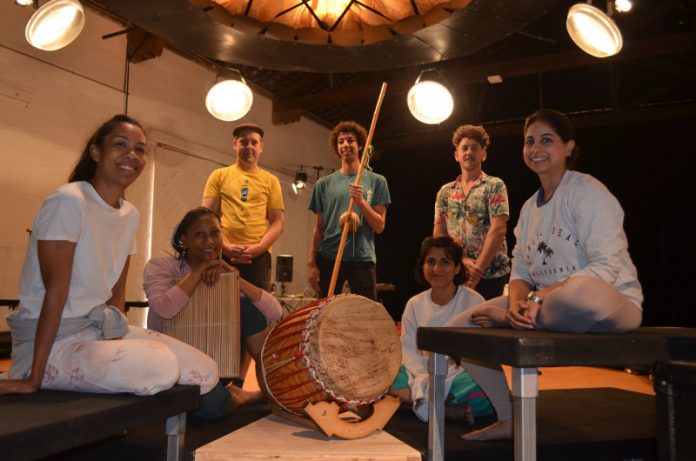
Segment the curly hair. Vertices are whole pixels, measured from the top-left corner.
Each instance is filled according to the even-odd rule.
[[[528,116],[524,123],[523,136],[525,136],[528,129],[533,123],[540,122],[544,123],[550,126],[561,139],[565,143],[576,139],[573,125],[568,116],[559,111],[551,109],[541,109]],[[580,149],[576,144],[571,153],[566,159],[566,166],[569,170],[573,170],[580,155]]]
[[[340,158],[340,154],[338,151],[337,141],[340,133],[353,133],[360,149],[359,155],[361,155],[366,143],[367,137],[367,131],[363,126],[356,122],[351,120],[352,121],[341,121],[334,127],[329,137],[329,145],[333,152]]]
[[[106,137],[114,131],[119,124],[123,123],[127,123],[138,127],[145,132],[141,124],[136,120],[124,114],[118,114],[105,122],[94,132],[87,142],[76,165],[71,173],[67,182],[88,181],[94,177],[97,167],[97,163],[92,157],[90,151],[91,146],[102,147]]]
[[[490,138],[486,131],[482,126],[468,125],[460,125],[455,131],[452,138],[452,143],[456,149],[463,138],[468,138],[472,139],[480,144],[483,150],[486,150],[490,144]]]
[[[454,284],[458,286],[462,284],[466,281],[466,274],[462,265],[463,250],[461,246],[455,243],[453,239],[449,236],[443,236],[435,237],[429,236],[424,239],[421,245],[420,253],[415,268],[415,278],[418,283],[425,286],[430,286],[426,280],[424,275],[423,268],[426,259],[429,252],[432,248],[442,248],[448,258],[452,260],[455,264],[460,266],[460,271],[454,277]]]
[[[181,239],[188,229],[188,227],[200,217],[207,215],[213,215],[220,222],[219,216],[213,211],[208,208],[200,206],[193,209],[187,212],[177,226],[176,226],[171,239],[171,244],[175,252],[175,256],[177,260],[183,260],[186,256],[187,251],[186,250]]]

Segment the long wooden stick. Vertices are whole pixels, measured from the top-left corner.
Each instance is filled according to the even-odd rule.
[[[387,87],[387,83],[383,82],[371,123],[360,164],[354,184],[360,184],[368,155],[369,148],[371,144],[379,114]],[[331,297],[334,293],[343,253],[345,243],[349,229],[351,225],[350,213],[352,212],[354,205],[354,199],[351,197],[348,209],[348,216],[344,224],[341,238],[334,266],[331,280],[327,295]]]

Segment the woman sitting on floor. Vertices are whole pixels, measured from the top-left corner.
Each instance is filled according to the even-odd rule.
[[[33,393],[39,388],[82,392],[152,394],[171,388],[176,383],[200,386],[201,397],[199,409],[192,415],[208,419],[221,416],[230,409],[232,398],[231,393],[219,384],[217,364],[202,352],[165,335],[129,325],[124,315],[126,279],[131,254],[135,254],[135,236],[138,219],[137,210],[124,199],[125,190],[141,175],[147,161],[146,136],[140,123],[125,115],[117,115],[103,124],[88,141],[68,183],[60,187],[44,201],[34,221],[21,278],[19,308],[7,318],[13,337],[12,364],[8,379],[0,379],[0,393]]]
[[[148,328],[157,331],[162,331],[162,320],[174,317],[185,307],[197,286],[201,283],[212,285],[217,282],[221,273],[237,271],[220,258],[222,246],[221,222],[218,216],[208,208],[198,207],[187,212],[173,233],[171,244],[176,252],[176,256],[155,257],[148,262],[144,270],[144,289],[149,303]],[[259,374],[261,370],[261,349],[269,332],[268,321],[279,320],[283,310],[277,299],[267,292],[240,278],[239,282],[241,291],[240,308],[242,347],[246,346],[256,363],[256,371],[259,384],[263,382]],[[247,392],[235,386],[228,386],[238,402],[242,403],[260,398],[260,392],[253,393]]]
[[[525,163],[540,179],[541,187],[523,206],[515,231],[516,243],[513,253],[512,268],[508,295],[495,298],[450,320],[447,326],[475,326],[506,327],[580,333],[626,332],[638,328],[641,322],[643,297],[636,270],[628,252],[628,244],[623,228],[623,211],[618,201],[603,184],[591,176],[571,170],[579,154],[572,125],[567,116],[554,110],[539,110],[527,118],[524,130],[523,158]],[[479,440],[511,436],[512,423],[508,418],[479,431],[468,434],[464,438]],[[501,371],[499,380],[505,379]]]
[[[465,275],[461,264],[463,251],[449,236],[427,237],[422,244],[419,258],[416,267],[416,281],[431,288],[414,296],[407,303],[402,318],[402,365],[390,393],[398,397],[404,402],[412,404],[415,414],[423,421],[428,421],[428,392],[429,380],[427,355],[418,349],[416,343],[416,334],[418,327],[431,327],[442,326],[453,316],[483,302],[483,296],[463,285]],[[448,396],[445,412],[447,417],[464,421],[473,424],[475,417],[493,414],[493,408],[487,397],[465,370],[454,364],[450,364],[445,383]],[[503,398],[509,402],[506,387],[503,392]]]

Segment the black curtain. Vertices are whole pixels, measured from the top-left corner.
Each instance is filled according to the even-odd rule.
[[[694,251],[690,237],[696,200],[696,152],[693,119],[607,127],[577,129],[577,142],[583,151],[576,169],[594,176],[605,184],[621,203],[625,212],[625,226],[632,258],[637,267],[644,294],[644,326],[664,326],[668,325],[696,327],[696,307],[690,287]],[[421,149],[386,150],[378,161],[373,162],[375,171],[387,177],[393,202],[388,211],[386,229],[377,239],[378,281],[396,284],[396,292],[385,294],[383,300],[392,315],[398,320],[409,297],[425,289],[414,282],[413,271],[421,240],[432,232],[435,194],[444,183],[454,180],[459,173],[459,168],[453,157],[453,148],[448,135],[440,142]],[[492,138],[484,168],[487,174],[501,177],[507,184],[511,211],[507,237],[510,252],[514,245],[513,229],[523,203],[539,186],[537,177],[522,163],[522,136],[520,127],[520,135]]]

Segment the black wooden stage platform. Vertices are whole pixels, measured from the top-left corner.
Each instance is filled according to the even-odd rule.
[[[615,389],[603,388],[541,391],[538,401],[538,460],[611,460],[640,459],[644,461],[656,459],[655,400],[653,396]],[[51,457],[52,460],[130,460],[165,460],[166,446],[163,425],[157,424],[150,427]],[[513,445],[511,441],[471,442],[461,439],[459,435],[473,429],[465,425],[449,422],[446,426],[446,460],[513,460]],[[240,408],[232,415],[214,423],[198,421],[188,418],[186,434],[186,452],[191,452],[198,447],[269,414],[265,404]],[[428,426],[417,419],[408,408],[403,407],[385,428],[391,434],[420,451],[427,455]],[[489,420],[478,422],[477,427],[487,424]]]

